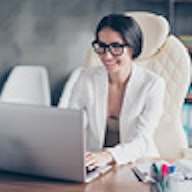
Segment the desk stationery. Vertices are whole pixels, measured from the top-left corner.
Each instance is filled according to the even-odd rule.
[[[129,165],[123,165],[125,166],[115,167],[112,170],[88,184],[81,184],[63,181],[54,180],[36,177],[26,176],[17,174],[13,174],[5,172],[0,172],[0,191],[5,192],[119,192],[117,191],[126,192],[150,192],[150,185],[139,182],[131,170]]]

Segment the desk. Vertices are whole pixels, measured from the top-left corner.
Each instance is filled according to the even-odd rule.
[[[130,169],[130,166],[124,165],[125,166],[115,167],[112,170],[88,184],[80,184],[68,182],[51,180],[41,178],[12,174],[0,172],[0,192],[120,192],[149,192],[150,188],[148,184],[146,184],[139,182]]]

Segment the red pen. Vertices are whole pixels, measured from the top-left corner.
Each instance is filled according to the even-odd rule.
[[[161,172],[162,178],[160,182],[162,189],[163,192],[166,190],[167,186],[166,176],[169,172],[169,166],[166,164],[162,164],[161,167]]]
[[[161,168],[161,172],[162,176],[164,176],[168,174],[169,170],[169,168],[167,164],[162,164]]]

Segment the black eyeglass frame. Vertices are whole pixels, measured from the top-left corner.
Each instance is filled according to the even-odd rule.
[[[108,49],[110,53],[114,56],[121,56],[124,52],[124,47],[129,46],[127,43],[121,44],[117,43],[113,43],[109,44],[108,45],[104,43],[97,40],[95,40],[92,42],[92,46],[94,50],[98,55],[102,55],[106,53],[106,49]],[[101,52],[99,52],[97,48],[96,49],[95,44],[102,44],[103,46],[102,45],[103,51]],[[112,50],[112,48],[121,48],[121,52],[119,53],[114,53]]]

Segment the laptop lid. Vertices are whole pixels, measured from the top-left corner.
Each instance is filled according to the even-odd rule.
[[[80,182],[85,182],[84,150],[85,146],[83,136],[83,115],[82,111],[52,107],[37,106],[13,104],[4,103],[0,103],[0,152],[1,156],[0,161],[0,170],[3,170],[48,177],[69,180]]]

